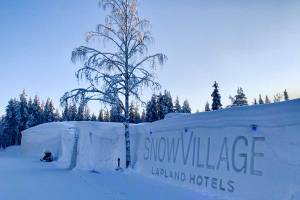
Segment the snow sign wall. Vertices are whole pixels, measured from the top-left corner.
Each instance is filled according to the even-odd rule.
[[[300,199],[300,100],[282,103],[229,109],[221,111],[197,114],[164,120],[155,123],[134,127],[134,156],[137,169],[142,173],[172,183],[217,195],[239,200],[261,200],[265,199],[280,200],[290,200]]]

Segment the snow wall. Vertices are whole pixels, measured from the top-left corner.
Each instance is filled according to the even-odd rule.
[[[300,200],[300,100],[291,101],[273,104],[242,107],[189,115],[172,115],[163,120],[152,123],[147,123],[131,126],[131,141],[132,163],[136,172],[169,183],[207,193],[211,195],[226,197],[233,200],[262,200],[266,199],[279,200]],[[47,149],[53,152],[59,167],[73,169],[73,168],[96,171],[103,170],[111,170],[117,168],[117,159],[121,158],[121,166],[125,167],[125,152],[124,129],[123,124],[113,123],[89,122],[59,122],[40,125],[24,131],[21,148],[24,155],[39,156]]]
[[[123,130],[124,130],[123,125],[118,123],[86,122],[56,122],[54,123],[49,123],[40,125],[26,130],[22,132],[22,140],[21,151],[23,155],[28,156],[42,157],[43,153],[47,150],[51,151],[59,167],[69,169],[77,168],[78,169],[95,171],[116,169],[118,158],[121,158],[121,165],[125,167],[125,152],[122,150],[125,149],[125,144]]]
[[[170,183],[215,195],[238,200],[262,200],[266,199],[279,200],[293,200],[300,199],[300,100],[273,104],[240,107],[211,112],[174,117],[153,123],[134,127],[132,131],[134,136],[134,149],[133,154],[136,170],[141,173]]]

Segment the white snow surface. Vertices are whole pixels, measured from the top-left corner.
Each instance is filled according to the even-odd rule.
[[[164,200],[168,199],[177,200],[222,200],[203,195],[196,192],[177,187],[164,184],[153,179],[146,178],[130,171],[119,172],[115,171],[102,171],[98,173],[94,173],[86,171],[76,170],[66,170],[58,168],[56,162],[48,163],[42,163],[35,157],[23,155],[19,148],[11,147],[4,151],[0,151],[0,199],[3,200],[142,200]]]
[[[226,198],[232,200],[260,200],[264,199],[281,200],[300,200],[300,99],[284,102],[264,105],[237,107],[218,111],[185,115],[169,115],[165,120],[131,126],[131,148],[133,167],[131,172],[120,173],[113,170],[117,167],[117,159],[121,158],[121,167],[125,165],[125,155],[124,126],[118,123],[88,122],[59,122],[39,125],[23,132],[22,143],[20,149],[10,152],[0,152],[0,180],[8,180],[10,172],[12,177],[10,188],[17,184],[21,192],[29,188],[20,184],[29,181],[29,187],[37,186],[40,181],[50,182],[40,189],[45,192],[49,184],[66,197],[51,199],[85,199],[83,195],[76,194],[80,192],[91,194],[91,199],[170,199],[174,200],[185,199],[196,199],[201,200]],[[221,186],[217,186],[212,182],[205,186],[203,181],[199,183],[191,183],[191,175],[197,177],[206,176],[220,184],[232,180],[228,187],[229,192],[223,190]],[[178,141],[176,158],[173,164],[167,157],[171,155],[166,147],[169,141]],[[41,163],[37,161],[42,155],[45,150],[50,150],[54,155],[55,163]],[[215,169],[219,159],[220,164],[218,170],[212,170],[204,166],[199,168],[195,166],[197,151],[201,158],[200,162],[210,162]],[[166,174],[170,172],[182,172],[185,176],[185,180],[176,180]],[[233,161],[238,168],[246,164],[246,170],[244,174],[232,169]],[[4,185],[4,194],[0,190],[0,199],[5,199],[1,195],[10,195],[9,186]],[[61,188],[69,188],[74,194],[69,194]],[[234,147],[234,141],[238,141],[238,146]],[[230,191],[230,185],[234,186],[234,191]],[[200,138],[203,146],[198,147]],[[257,130],[253,130],[253,125],[257,125]],[[243,140],[236,140],[242,136]],[[167,186],[163,183],[172,183]],[[262,175],[257,175],[258,170]],[[72,184],[68,187],[64,185]],[[38,198],[29,198],[33,200]]]

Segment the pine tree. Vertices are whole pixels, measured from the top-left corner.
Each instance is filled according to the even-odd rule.
[[[78,109],[76,115],[76,121],[84,121],[85,119],[84,114],[86,106],[85,102],[83,101],[81,101],[78,107]]]
[[[257,101],[255,97],[254,100],[253,105],[257,105]]]
[[[287,90],[285,88],[284,93],[284,100],[287,101],[289,100],[289,96]]]
[[[62,121],[69,121],[69,106],[68,102],[65,102],[64,107],[64,109],[62,113]]]
[[[271,102],[268,96],[266,96],[265,99],[265,104],[267,104],[271,103]]]
[[[259,95],[259,99],[258,103],[260,104],[264,104],[264,102],[262,98],[261,94]]]
[[[205,112],[211,111],[210,108],[209,103],[207,101],[205,107]]]
[[[55,109],[54,118],[55,123],[56,122],[61,121],[61,117],[58,109]]]
[[[191,110],[188,100],[185,100],[182,107],[182,113],[191,113]]]
[[[86,121],[91,121],[90,109],[86,106],[85,105],[83,116],[83,120]]]
[[[218,89],[219,87],[217,82],[215,81],[214,85],[213,86],[214,90],[212,94],[211,95],[213,99],[212,100],[212,110],[217,110],[222,108],[221,99],[221,97],[219,93],[219,89]]]
[[[134,110],[134,105],[132,101],[129,107],[129,122],[131,123],[135,123],[135,116],[136,118]]]
[[[178,96],[177,96],[175,101],[174,112],[179,113],[181,112],[181,107]]]
[[[76,121],[77,117],[77,107],[75,102],[74,102],[70,105],[69,110],[69,114],[68,118],[70,118],[67,120],[72,121]]]
[[[157,109],[158,119],[163,119],[168,113],[172,113],[173,111],[173,103],[172,98],[170,92],[169,92],[165,90],[163,95],[160,93],[157,100]]]
[[[28,104],[31,106],[29,114],[28,126],[31,127],[38,125],[42,123],[43,123],[43,110],[39,99],[36,95],[32,103]]]
[[[154,94],[153,94],[150,101],[147,104],[146,110],[146,114],[145,121],[148,122],[153,122],[158,120],[157,105],[157,96]]]
[[[6,114],[4,120],[4,133],[7,137],[9,141],[8,144],[9,145],[20,145],[21,141],[21,136],[19,126],[20,128],[20,122],[21,118],[20,111],[20,104],[16,99],[12,99],[8,102],[8,106],[6,108]]]
[[[279,94],[274,95],[274,103],[280,102],[283,98],[282,94],[278,93]]]
[[[107,109],[104,113],[104,122],[110,122],[110,115],[108,110]]]
[[[100,122],[103,122],[104,120],[104,112],[102,108],[99,112],[98,118],[96,119]]]
[[[244,93],[242,88],[241,87],[237,89],[237,95],[236,93],[233,103],[232,107],[233,106],[241,106],[248,105],[247,99],[245,94]]]
[[[50,122],[54,122],[55,120],[55,108],[51,99],[49,97],[46,101],[46,103],[44,107],[43,116],[43,122],[47,123]]]
[[[95,114],[93,113],[91,117],[91,121],[97,121],[97,118]]]
[[[28,123],[27,123],[29,118],[28,107],[28,105],[25,91],[24,89],[20,96],[20,125],[19,130],[22,131],[28,128]]]
[[[123,122],[124,120],[124,119],[121,106],[120,104],[122,102],[117,103],[111,106],[110,115],[110,121],[113,122]]]

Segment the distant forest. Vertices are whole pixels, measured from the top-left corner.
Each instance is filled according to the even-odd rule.
[[[12,145],[21,145],[21,132],[26,129],[40,124],[52,122],[65,121],[88,121],[111,122],[124,122],[124,113],[122,112],[121,105],[117,105],[109,106],[105,109],[100,109],[100,111],[96,113],[91,111],[86,103],[82,102],[80,103],[68,102],[61,106],[61,112],[55,106],[50,97],[44,101],[37,96],[33,98],[29,97],[24,90],[19,96],[19,98],[11,98],[6,107],[4,116],[0,117],[0,147],[4,147]],[[183,104],[181,105],[177,96],[174,101],[169,91],[165,90],[163,93],[155,94],[149,99],[143,109],[142,109],[132,101],[129,110],[130,123],[135,123],[152,122],[163,119],[169,113],[191,113],[191,109],[188,100],[184,100]],[[221,96],[219,92],[219,86],[217,82],[213,83],[212,101],[211,105],[208,101],[204,107],[205,112],[229,108],[237,106],[241,106],[272,103],[268,96],[258,95],[258,99],[254,99],[252,103],[249,104],[246,96],[242,88],[238,88],[236,96],[230,96],[231,104],[223,108],[221,101]],[[279,93],[274,95],[273,102],[277,102],[289,100],[288,92],[284,90],[283,94]]]

